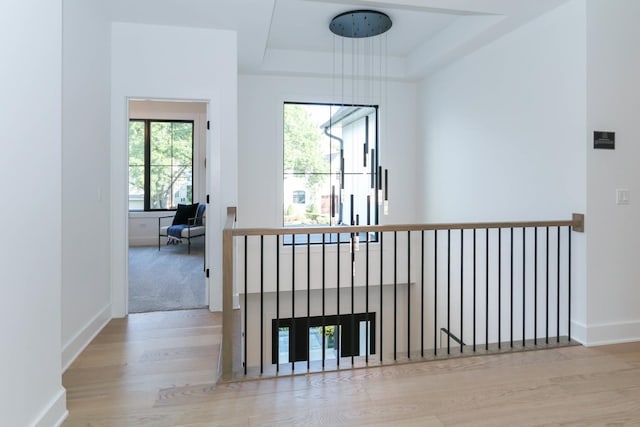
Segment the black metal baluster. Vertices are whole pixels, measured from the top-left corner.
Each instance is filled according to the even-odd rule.
[[[351,326],[351,330],[355,331],[354,301],[355,297],[354,293],[355,279],[355,233],[351,233],[351,240],[350,244],[351,250],[351,297],[351,316],[350,320]],[[351,345],[351,364],[353,367],[354,361],[354,348],[356,344],[352,340]]]
[[[264,345],[263,334],[264,326],[263,322],[264,318],[264,235],[260,235],[260,374],[264,374],[263,363],[263,351]]]
[[[380,305],[379,309],[380,319],[379,325],[380,335],[380,345],[379,343],[380,353],[379,351],[380,362],[384,361],[383,360],[383,312],[383,263],[384,259],[383,254],[383,232],[381,231],[379,232],[380,244]]]
[[[296,336],[296,325],[297,323],[295,319],[295,259],[296,241],[295,239],[296,235],[292,233],[292,249],[291,247],[292,255],[292,294],[291,298],[292,306],[292,311],[291,318],[292,320],[290,333],[289,337],[290,343],[289,347],[290,351],[291,366],[292,372],[295,371],[295,363],[297,359],[296,349],[297,349],[295,340]]]
[[[322,281],[322,368],[325,369],[326,351],[326,299],[325,292],[326,288],[325,265],[325,254],[326,244],[326,235],[324,232],[322,235],[322,271],[321,275]]]
[[[341,353],[340,352],[341,329],[340,314],[340,252],[341,236],[339,231],[337,234],[337,244],[336,248],[337,258],[337,283],[336,287],[337,297],[337,310],[336,323],[334,331],[334,341],[336,348],[337,354],[336,361],[338,369],[340,366]]]
[[[537,324],[538,302],[537,304],[538,296],[537,288],[538,280],[538,227],[535,227],[534,230],[534,345],[537,346]]]
[[[311,266],[310,257],[310,234],[307,234],[307,309],[306,330],[306,334],[308,338],[310,327],[310,290],[311,292],[310,283],[310,264]],[[307,371],[311,370],[310,369],[310,343],[308,343],[307,348]]]
[[[502,270],[501,266],[502,262],[501,245],[501,230],[503,229],[498,228],[498,348],[501,349],[501,282]]]
[[[463,349],[464,337],[463,332],[464,328],[463,319],[464,308],[463,304],[464,288],[463,284],[464,270],[464,229],[460,229],[460,292],[460,352],[463,353]]]
[[[513,236],[514,231],[513,226],[510,230],[510,347],[513,348],[513,305],[514,299],[513,295],[514,291],[513,273],[514,267],[514,234]]]
[[[424,230],[421,230],[421,357],[424,358],[424,301],[425,297],[424,290]]]
[[[557,228],[557,324],[556,322],[557,329],[556,342],[559,343],[560,341],[560,295],[560,278],[561,270],[560,266],[561,256],[561,237],[560,232],[561,228],[559,225]]]
[[[438,295],[437,291],[438,287],[438,279],[437,271],[438,261],[437,257],[438,251],[438,246],[437,242],[438,230],[434,230],[434,356],[437,356],[437,337],[438,323],[437,321],[438,317],[437,312],[438,314],[437,307]]]
[[[393,249],[394,257],[394,269],[393,267],[394,277],[393,292],[394,296],[393,301],[394,307],[393,311],[394,315],[393,324],[393,357],[394,361],[397,360],[397,231],[394,231],[394,245]]]
[[[411,262],[411,247],[410,243],[411,239],[411,232],[407,231],[408,242],[407,243],[407,340],[407,356],[410,360],[411,357],[410,346],[411,308],[411,286],[410,282]]]
[[[277,346],[276,372],[279,372],[280,359],[279,355],[280,353],[279,344],[280,322],[280,236],[276,234],[276,332],[278,335],[276,340]]]
[[[366,254],[366,260],[365,283],[365,301],[366,323],[366,335],[365,344],[366,348],[365,359],[366,364],[368,364],[369,358],[368,358],[370,350],[370,327],[369,304],[369,253],[370,233],[366,231],[366,240],[365,244]],[[369,221],[367,221],[367,225],[369,225]]]
[[[489,339],[489,228],[485,228],[485,251],[486,255],[485,260],[485,284],[486,288],[485,301],[485,350],[488,351]]]
[[[248,362],[247,357],[247,349],[248,327],[248,314],[248,279],[247,275],[248,271],[247,266],[248,262],[247,257],[247,249],[248,237],[246,234],[244,237],[244,310],[244,359],[243,363],[244,367],[244,375],[247,375]]]
[[[447,354],[450,354],[450,339],[451,335],[450,320],[450,285],[451,287],[450,278],[450,263],[451,253],[450,236],[452,230],[448,229],[447,238]]]
[[[571,275],[572,268],[571,264],[572,252],[572,226],[567,227],[568,235],[568,296],[568,341],[571,342],[571,285],[572,273]]]
[[[547,345],[549,341],[549,227],[546,227],[546,297],[546,320],[545,333],[546,337],[545,342]]]
[[[526,345],[525,339],[526,337],[526,328],[525,324],[526,316],[526,257],[526,231],[525,227],[522,228],[523,234],[523,240],[522,271],[522,346],[525,347]]]
[[[476,254],[476,233],[477,229],[474,228],[473,231],[473,352],[477,351],[476,350]]]

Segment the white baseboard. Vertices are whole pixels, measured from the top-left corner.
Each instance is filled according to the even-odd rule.
[[[49,427],[53,426],[58,427],[62,425],[63,421],[67,418],[68,414],[66,406],[66,391],[62,386],[56,396],[52,399],[50,403],[32,425],[34,427]]]
[[[616,322],[590,325],[586,325],[576,322],[572,322],[572,328],[575,327],[575,339],[586,346],[596,346],[640,341],[640,321],[627,321],[625,322]],[[572,337],[574,334],[574,330],[572,330]]]
[[[571,323],[571,339],[576,341],[583,345],[587,345],[587,329],[586,325],[576,321],[572,320]]]
[[[79,355],[89,344],[112,318],[111,313],[111,304],[108,304],[94,316],[73,338],[63,345],[61,361],[62,359],[62,372],[66,371],[68,368]]]

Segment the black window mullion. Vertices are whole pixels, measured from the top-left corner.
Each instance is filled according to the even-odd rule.
[[[144,120],[145,125],[144,148],[145,146],[144,185],[144,210],[146,211],[150,210],[150,187],[151,173],[150,169],[151,155],[151,151],[150,120]]]

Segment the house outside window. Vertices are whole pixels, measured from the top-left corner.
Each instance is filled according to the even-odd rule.
[[[178,204],[191,204],[193,200],[193,186],[194,122],[179,120],[164,120],[132,119],[129,123],[129,211],[147,211],[176,209]]]
[[[293,197],[292,203],[297,204],[305,204],[306,195],[305,191],[301,190],[295,190],[297,191],[293,191]]]

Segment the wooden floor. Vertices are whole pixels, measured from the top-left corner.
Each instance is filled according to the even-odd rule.
[[[203,310],[138,314],[112,321],[64,374],[63,383],[67,390],[69,415],[63,426],[148,426],[367,425],[431,426],[452,425],[494,426],[561,425],[640,425],[640,343],[590,348],[578,346],[548,350],[467,358],[226,384],[215,384],[221,329],[221,315]]]

